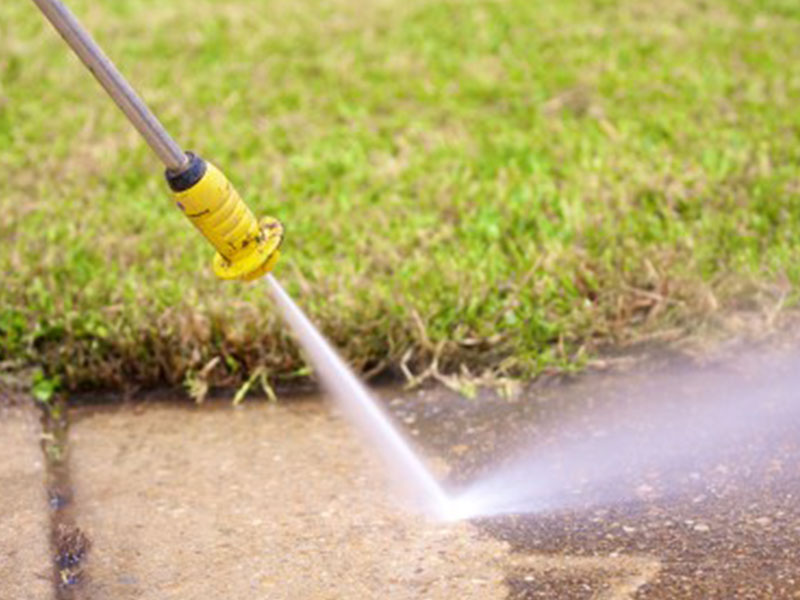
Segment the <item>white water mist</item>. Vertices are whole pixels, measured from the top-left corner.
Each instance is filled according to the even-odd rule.
[[[754,356],[731,365],[706,370],[684,369],[631,381],[623,379],[609,394],[614,401],[602,402],[603,393],[586,386],[587,395],[596,393],[601,401],[566,422],[552,424],[550,429],[520,448],[487,475],[468,485],[454,500],[452,518],[469,518],[507,514],[564,510],[581,506],[636,502],[650,489],[649,483],[657,473],[661,481],[692,472],[703,466],[718,464],[734,450],[741,456],[766,455],[800,420],[800,356],[766,359]]]

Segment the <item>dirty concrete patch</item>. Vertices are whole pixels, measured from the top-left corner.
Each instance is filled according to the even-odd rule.
[[[481,534],[471,524],[436,524],[397,508],[387,493],[382,468],[346,426],[316,403],[217,409],[158,406],[141,411],[119,410],[74,414],[70,437],[71,473],[80,522],[94,541],[83,592],[88,598],[147,599],[218,597],[231,599],[260,597],[317,599],[385,597],[395,599],[505,598],[508,592],[502,563],[508,555],[507,545]]]
[[[0,600],[16,600],[23,598],[48,599],[53,597],[49,543],[50,527],[45,487],[45,467],[40,445],[40,430],[37,412],[31,407],[0,407],[0,439],[3,445],[2,456],[0,463]]]
[[[514,557],[507,582],[513,599],[634,597],[638,599],[751,598],[800,598],[800,381],[796,353],[745,355],[736,360],[704,365],[666,365],[624,374],[586,375],[570,384],[534,387],[512,399],[490,396],[471,401],[438,389],[393,399],[394,412],[406,422],[412,422],[418,438],[453,466],[454,478],[466,484],[492,476],[519,451],[554,468],[578,470],[573,486],[560,488],[564,505],[526,514],[484,517],[473,522],[483,530],[511,545]],[[533,482],[543,473],[541,463],[531,462],[526,476]],[[547,568],[547,556],[565,568]],[[582,469],[588,463],[596,472]]]
[[[66,401],[63,397],[55,397],[42,407],[42,448],[46,464],[46,490],[50,512],[50,541],[56,600],[80,600],[82,592],[81,585],[84,579],[84,568],[91,546],[91,541],[76,522],[69,468],[68,419]]]
[[[623,600],[633,598],[639,590],[653,580],[660,568],[660,561],[643,556],[598,555],[589,557],[562,555],[532,555],[514,554],[508,565],[508,582],[511,592],[509,597],[515,600],[526,600],[556,598],[607,600]]]

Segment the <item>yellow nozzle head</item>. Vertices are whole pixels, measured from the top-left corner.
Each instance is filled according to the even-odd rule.
[[[173,191],[176,204],[196,227],[217,250],[213,263],[214,273],[222,279],[250,281],[258,278],[270,271],[278,260],[280,247],[284,234],[283,225],[276,219],[267,216],[259,222],[221,171],[198,157],[190,154],[190,166],[179,174],[167,173],[167,179]]]

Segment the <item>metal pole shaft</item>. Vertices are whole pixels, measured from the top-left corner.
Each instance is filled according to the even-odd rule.
[[[59,0],[32,0],[38,7],[116,103],[168,169],[173,172],[181,172],[188,164],[187,156],[114,65],[66,6]]]

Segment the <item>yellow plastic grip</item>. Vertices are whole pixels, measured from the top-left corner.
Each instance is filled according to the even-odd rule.
[[[248,281],[258,278],[272,269],[279,256],[279,248],[283,239],[283,228],[280,222],[268,216],[259,223],[225,175],[212,164],[205,162],[205,171],[201,178],[187,189],[174,192],[175,202],[193,224],[217,250],[213,263],[214,273],[222,279],[230,280],[238,279]]]

